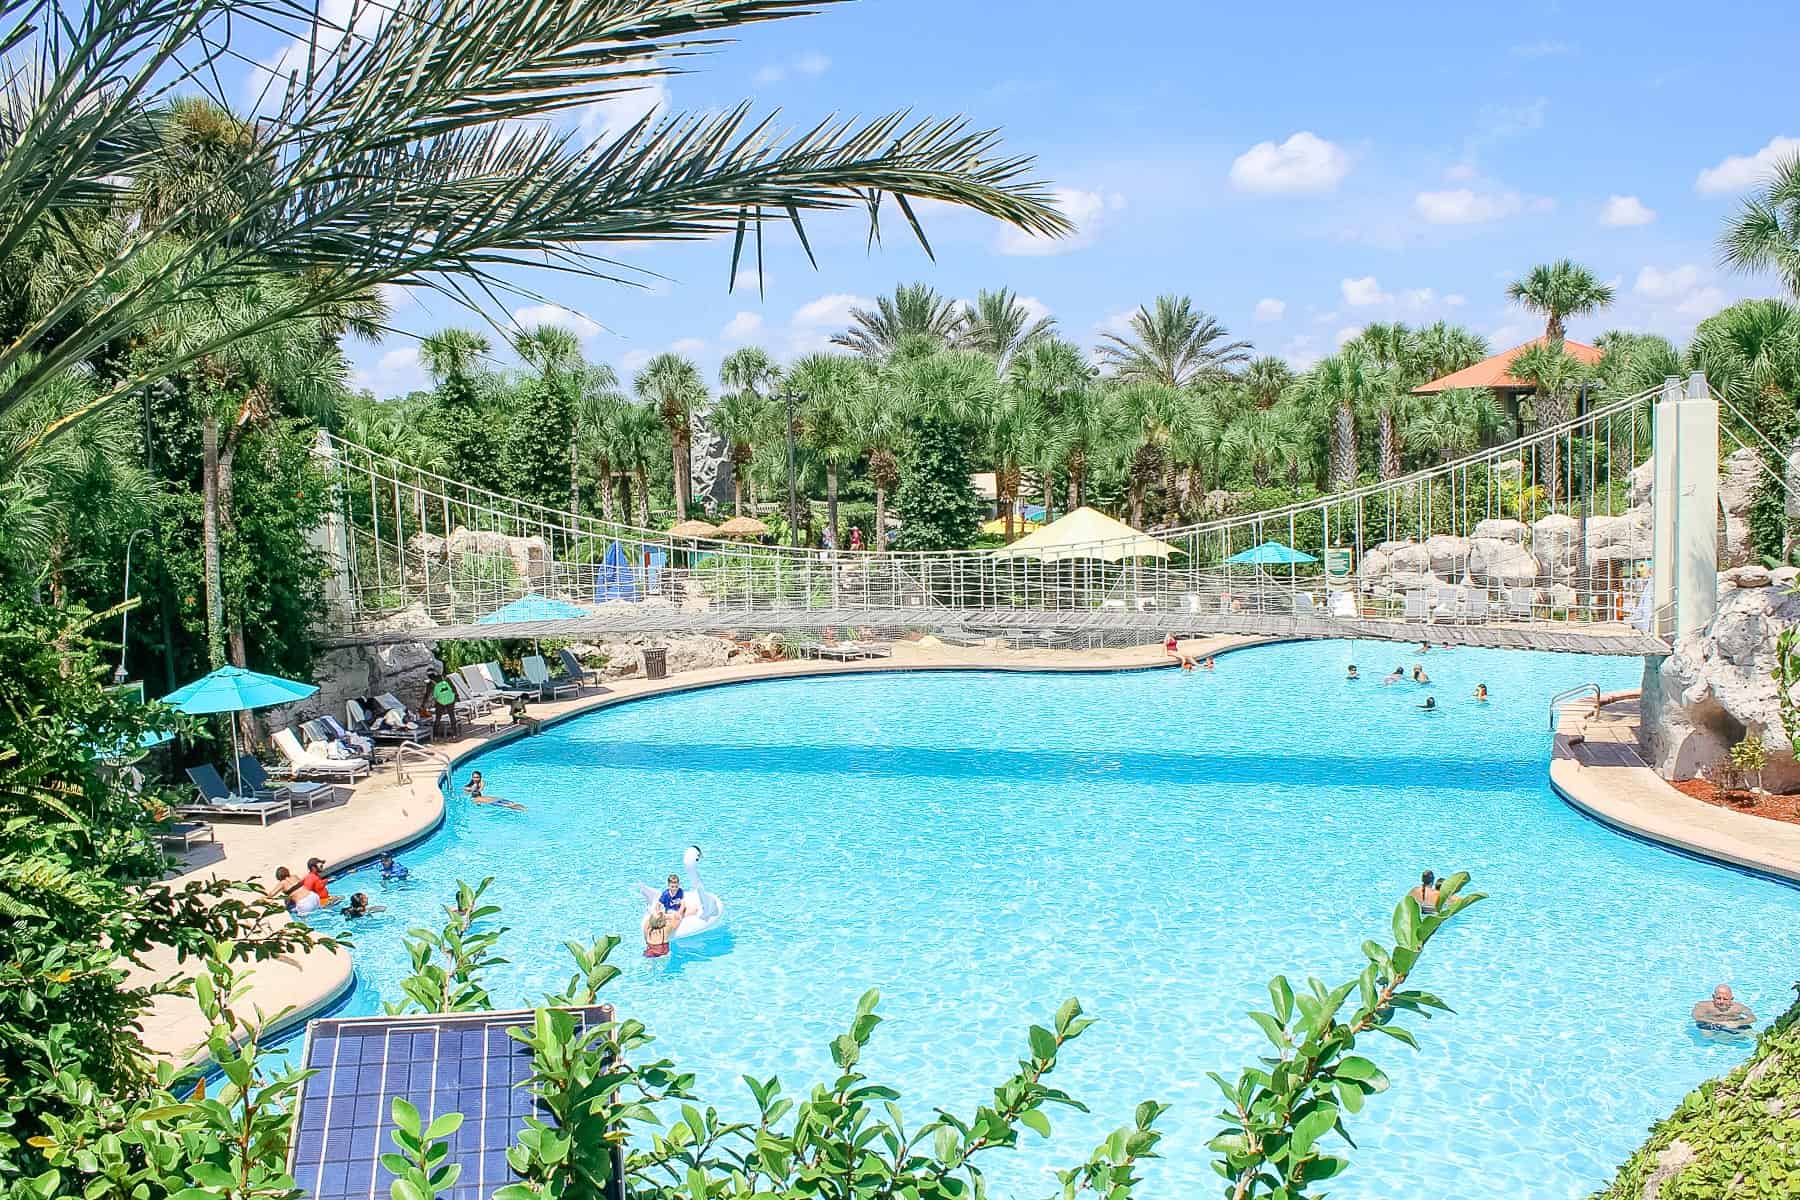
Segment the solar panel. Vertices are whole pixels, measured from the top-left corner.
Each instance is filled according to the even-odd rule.
[[[401,1096],[416,1106],[426,1125],[438,1114],[455,1111],[465,1115],[461,1128],[448,1139],[449,1160],[464,1167],[449,1200],[484,1200],[496,1188],[514,1181],[504,1154],[537,1106],[525,1086],[531,1075],[531,1053],[507,1031],[532,1026],[533,1012],[521,1011],[325,1019],[312,1022],[307,1034],[302,1064],[316,1073],[303,1082],[297,1103],[299,1118],[290,1153],[290,1168],[298,1186],[318,1200],[386,1200],[393,1177],[379,1162],[381,1154],[393,1152],[391,1100]],[[582,1029],[604,1022],[600,1006],[568,1009]]]

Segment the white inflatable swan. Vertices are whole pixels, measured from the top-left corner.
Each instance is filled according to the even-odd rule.
[[[725,906],[722,900],[704,888],[698,869],[701,852],[697,846],[691,846],[684,852],[689,888],[684,898],[680,920],[669,934],[670,943],[696,937],[720,928],[726,920]],[[638,890],[645,900],[647,915],[657,909],[660,901],[660,889],[640,883]]]

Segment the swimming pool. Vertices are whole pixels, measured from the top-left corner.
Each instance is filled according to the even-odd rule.
[[[828,1046],[866,987],[880,987],[887,1019],[864,1061],[874,1078],[899,1085],[911,1120],[937,1105],[971,1110],[1023,1053],[1025,1028],[1074,993],[1097,1020],[1057,1075],[1093,1112],[1056,1114],[1053,1142],[1031,1138],[991,1178],[996,1195],[1045,1193],[1044,1169],[1073,1162],[1147,1096],[1174,1104],[1145,1195],[1216,1188],[1206,1148],[1218,1102],[1206,1070],[1233,1074],[1266,1046],[1244,1011],[1265,1003],[1269,974],[1347,979],[1420,868],[1468,869],[1491,896],[1435,942],[1418,979],[1458,1010],[1419,1027],[1421,1053],[1385,1041],[1371,1049],[1395,1083],[1350,1125],[1361,1147],[1333,1195],[1561,1199],[1587,1195],[1690,1086],[1741,1061],[1747,1043],[1707,1041],[1687,1026],[1689,1006],[1724,979],[1765,1019],[1786,1005],[1800,891],[1638,843],[1576,814],[1546,784],[1545,700],[1574,682],[1635,685],[1640,661],[1460,649],[1421,656],[1391,644],[1304,643],[1250,649],[1220,659],[1216,674],[1163,671],[1090,675],[913,673],[742,684],[644,700],[585,717],[481,756],[490,791],[530,805],[523,814],[453,802],[442,830],[404,855],[414,880],[385,888],[370,871],[336,882],[334,891],[370,890],[390,910],[357,926],[358,983],[347,1011],[375,1012],[408,968],[399,935],[409,924],[438,924],[455,880],[495,875],[510,960],[490,980],[497,1003],[526,1004],[569,977],[562,941],[617,931],[628,937],[610,999],[652,1025],[661,1045],[725,1111],[750,1111],[740,1076],[779,1074],[792,1091],[830,1075]],[[666,876],[690,842],[704,847],[706,880],[730,905],[730,936],[715,954],[645,961],[634,950],[641,905],[630,885]],[[1397,662],[1423,661],[1434,685],[1382,687],[1378,679]],[[1493,690],[1486,706],[1468,699],[1478,681]]]

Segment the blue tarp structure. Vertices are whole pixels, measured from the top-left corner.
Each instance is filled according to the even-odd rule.
[[[642,599],[642,588],[637,572],[619,542],[613,541],[609,545],[596,576],[595,599],[597,603],[621,600],[635,601]]]
[[[646,569],[646,589],[653,594],[661,594],[661,574],[667,563],[667,555],[666,551],[659,549],[649,551]]]
[[[1316,563],[1319,559],[1278,542],[1268,541],[1231,557],[1225,561],[1232,565],[1283,565]]]
[[[587,611],[572,603],[560,600],[548,598],[532,593],[476,619],[478,624],[508,624],[541,621],[578,619],[589,615]]]

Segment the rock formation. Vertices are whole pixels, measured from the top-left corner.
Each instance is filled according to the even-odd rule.
[[[417,706],[431,680],[443,666],[429,643],[410,641],[384,645],[343,647],[325,651],[314,665],[313,678],[321,690],[297,704],[262,711],[259,715],[267,729],[278,729],[326,713],[344,719],[344,701],[390,691],[410,706]],[[373,629],[383,632],[436,628],[422,606],[417,604],[375,622]]]
[[[690,453],[693,498],[702,504],[710,515],[732,502],[734,494],[733,469],[729,459],[729,446],[710,424],[706,410],[693,412],[690,422],[692,437]]]
[[[1666,779],[1690,779],[1723,760],[1731,747],[1749,733],[1759,734],[1769,751],[1769,763],[1763,774],[1763,786],[1777,792],[1800,787],[1800,769],[1782,725],[1774,672],[1776,636],[1800,621],[1800,595],[1792,591],[1797,573],[1792,567],[1772,572],[1749,564],[1723,573],[1719,611],[1707,629],[1679,640],[1666,660],[1647,659],[1643,678],[1642,729],[1645,757]]]

